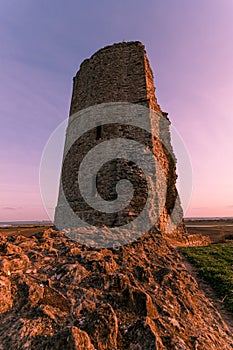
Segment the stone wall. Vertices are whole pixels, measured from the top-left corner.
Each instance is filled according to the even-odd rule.
[[[138,215],[146,200],[146,188],[139,168],[126,162],[112,161],[103,168],[99,179],[98,192],[105,200],[113,200],[116,196],[114,189],[118,181],[125,177],[130,177],[137,187],[142,190],[144,194],[136,192],[129,206],[120,212],[105,216],[93,210],[82,201],[82,197],[79,191],[79,186],[76,180],[80,164],[84,156],[94,147],[104,140],[111,138],[124,138],[133,139],[146,145],[151,149],[162,167],[167,183],[167,191],[166,202],[159,219],[156,223],[157,228],[164,233],[168,232],[177,235],[185,230],[182,220],[183,214],[176,188],[176,173],[175,158],[171,145],[168,116],[161,109],[157,102],[152,71],[143,45],[139,42],[123,42],[103,48],[82,63],[73,81],[73,91],[70,110],[70,117],[64,154],[68,152],[73,153],[68,157],[64,157],[61,186],[74,212],[78,213],[82,220],[87,221],[93,225],[98,222],[100,226],[104,224],[111,227],[118,226],[127,221],[127,217],[131,216],[129,221]],[[68,139],[79,127],[75,113],[96,105],[115,102],[127,102],[147,107],[156,112],[158,117],[159,123],[157,130],[158,137],[152,137],[132,127],[115,124],[114,126],[97,126],[84,135],[70,147],[71,143]],[[61,195],[61,188],[55,218],[58,227],[62,226],[61,217],[63,213]],[[160,199],[160,188],[164,185],[157,180],[157,186],[154,190],[157,194],[158,201]],[[179,202],[174,211],[175,201]],[[150,117],[148,113],[148,121],[150,124]]]
[[[116,102],[123,102],[140,103],[157,111],[162,112],[155,98],[154,91],[153,74],[148,61],[144,47],[140,42],[124,42],[106,47],[98,51],[88,59],[82,63],[79,70],[74,78],[74,84],[71,104],[70,115],[80,110],[99,103]]]

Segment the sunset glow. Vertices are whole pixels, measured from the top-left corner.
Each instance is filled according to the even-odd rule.
[[[1,78],[0,83],[1,108],[0,149],[1,168],[0,175],[0,221],[33,220],[48,220],[40,195],[39,178],[40,161],[44,147],[51,134],[68,116],[72,87],[72,79],[82,61],[103,46],[122,41],[139,40],[145,45],[155,77],[156,95],[161,108],[168,113],[172,124],[184,141],[191,160],[193,175],[193,188],[191,201],[185,216],[192,217],[233,217],[233,164],[232,160],[233,146],[232,134],[233,130],[233,63],[233,26],[232,22],[233,4],[232,0],[207,0],[187,1],[183,0],[147,1],[147,5],[138,0],[110,2],[106,0],[100,2],[80,1],[21,1],[13,0],[1,3],[0,22],[0,38],[1,46],[0,69]],[[179,175],[183,166],[178,160]]]

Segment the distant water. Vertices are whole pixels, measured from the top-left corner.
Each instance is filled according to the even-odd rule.
[[[11,221],[9,222],[0,222],[0,227],[7,227],[23,225],[49,225],[53,223],[49,221]]]
[[[199,220],[204,220],[202,221],[206,220],[206,221],[208,220],[209,221],[213,220],[211,221],[218,220],[233,220],[233,217],[185,217],[184,220],[194,220],[192,221]]]

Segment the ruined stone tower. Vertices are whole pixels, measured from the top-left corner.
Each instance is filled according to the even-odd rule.
[[[112,45],[99,50],[89,59],[84,60],[74,79],[73,91],[70,112],[71,115],[80,110],[96,104],[111,102],[123,102],[140,103],[162,114],[160,107],[157,102],[155,95],[155,91],[152,71],[143,45],[139,42],[124,42]]]
[[[74,78],[69,123],[67,130],[67,136],[65,148],[59,197],[55,215],[55,224],[59,229],[68,228],[72,220],[67,219],[70,215],[64,208],[64,202],[68,201],[71,208],[82,220],[93,226],[99,226],[118,227],[131,221],[140,214],[146,202],[147,188],[146,182],[141,169],[137,164],[118,158],[108,163],[100,169],[101,176],[96,178],[96,188],[101,197],[108,201],[116,199],[117,194],[115,189],[118,181],[129,178],[134,185],[134,196],[129,205],[123,210],[113,213],[104,214],[95,210],[83,200],[77,181],[80,164],[84,157],[93,147],[110,138],[124,138],[142,143],[153,152],[166,178],[152,191],[156,192],[155,201],[159,201],[161,196],[160,189],[166,181],[166,196],[164,204],[154,225],[160,231],[165,235],[177,235],[184,231],[182,219],[183,214],[176,188],[176,172],[175,159],[170,141],[169,122],[167,113],[162,112],[156,98],[152,71],[144,47],[139,41],[135,42],[124,42],[108,46],[98,51],[88,59],[84,60]],[[118,102],[142,106],[146,109],[154,111],[158,119],[157,137],[152,136],[141,129],[116,123],[107,125],[96,124],[76,140],[71,136],[75,133],[74,126],[78,118],[77,116],[80,111],[90,111],[92,107],[104,104],[118,103]],[[80,129],[80,124],[76,124],[76,130]],[[148,114],[148,121],[150,124],[150,114]],[[140,195],[135,188],[140,190]],[[68,141],[70,136],[72,142]]]
[[[5,235],[0,232],[0,318],[0,349],[69,350],[153,350],[210,350],[232,350],[233,342],[232,335],[218,312],[200,289],[197,283],[184,266],[183,261],[177,250],[171,247],[162,235],[180,235],[182,213],[175,186],[175,162],[171,146],[167,115],[163,114],[155,99],[152,73],[142,44],[138,42],[117,44],[100,50],[82,64],[74,80],[74,87],[65,145],[60,189],[55,221],[56,227],[64,229],[64,233],[51,228],[28,237],[24,234]],[[149,231],[145,230],[138,240],[133,233],[135,228],[121,230],[121,226],[131,226],[143,212],[149,201],[148,218],[161,207],[159,214]],[[109,206],[121,196],[120,210],[97,210],[88,201],[98,197],[96,190]],[[130,201],[121,206],[128,192],[118,188],[119,183],[127,179],[134,188]],[[83,181],[80,177],[86,164],[88,165]],[[97,172],[97,178],[89,176],[93,169]],[[90,197],[84,197],[86,189],[90,190]],[[127,144],[126,151],[121,147]],[[138,156],[142,147],[142,156]]]

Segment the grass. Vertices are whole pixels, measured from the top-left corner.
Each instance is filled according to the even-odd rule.
[[[183,253],[190,263],[197,267],[198,272],[199,276],[208,282],[212,287],[215,291],[217,296],[223,301],[227,309],[233,312],[233,242],[228,243],[218,244],[213,244],[209,246],[205,247],[189,247],[181,248],[182,253]]]

